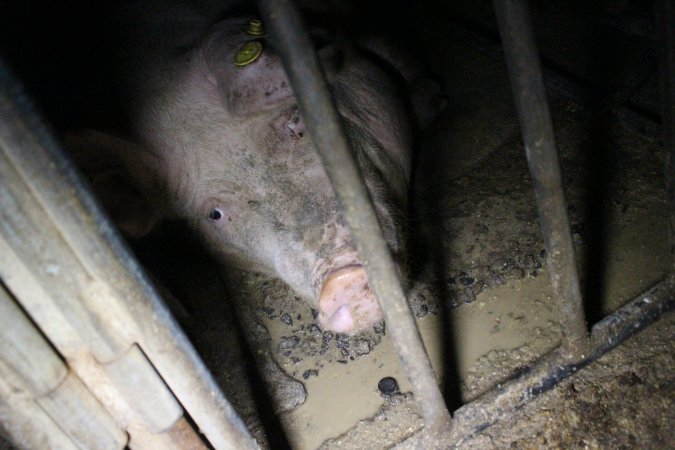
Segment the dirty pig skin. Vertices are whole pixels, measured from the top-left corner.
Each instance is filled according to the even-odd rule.
[[[219,262],[281,278],[317,310],[321,328],[349,334],[357,333],[383,318],[327,177],[308,134],[273,40],[253,13],[225,15],[211,11],[172,10],[162,1],[143,7],[123,8],[117,19],[126,34],[120,36],[121,98],[128,99],[133,124],[123,133],[111,133],[89,128],[68,132],[65,141],[112,218],[128,237],[142,237],[162,218],[181,218],[189,222]],[[412,128],[429,121],[442,107],[437,84],[422,78],[412,58],[382,37],[366,30],[348,35],[314,27],[309,16],[308,24],[356,160],[367,186],[389,247],[405,275],[403,223],[411,165]]]

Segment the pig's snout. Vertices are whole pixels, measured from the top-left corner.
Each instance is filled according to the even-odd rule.
[[[365,270],[362,265],[350,265],[331,272],[325,280],[319,298],[319,322],[322,328],[342,333],[353,334],[366,328],[383,318],[383,314],[376,298],[369,286]]]

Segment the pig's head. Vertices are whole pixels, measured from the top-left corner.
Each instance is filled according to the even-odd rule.
[[[137,237],[147,232],[157,220],[168,215],[189,221],[218,260],[238,267],[280,277],[318,309],[321,326],[338,332],[355,333],[382,319],[382,313],[371,290],[328,179],[309,136],[280,61],[269,38],[254,38],[244,32],[249,20],[244,18],[219,23],[195,49],[142,73],[136,90],[134,142],[93,132],[78,133],[68,139],[75,153],[96,149],[99,156],[98,169],[84,168],[113,218],[124,232]],[[400,214],[405,208],[410,167],[410,130],[397,88],[382,69],[345,44],[338,45],[328,40],[318,51],[340,111],[358,164],[364,177],[390,249],[399,261],[404,254]],[[234,64],[238,52],[251,40],[262,43],[262,53],[252,62],[241,67]]]

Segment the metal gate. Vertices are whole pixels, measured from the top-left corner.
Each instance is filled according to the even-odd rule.
[[[0,65],[0,343],[0,419],[16,444],[29,448],[97,449],[206,448],[233,449],[258,448],[131,254],[10,74]],[[309,38],[290,0],[257,0],[264,23],[276,40],[300,107],[351,230],[372,287],[380,301],[390,335],[411,385],[425,428],[409,440],[427,448],[446,448],[485,428],[591,362],[674,307],[675,275],[673,264],[667,278],[587,330],[556,149],[540,65],[525,0],[494,0],[500,31],[536,197],[541,229],[549,259],[551,279],[561,310],[562,345],[519,376],[450,414],[447,410],[367,192],[352,156]],[[663,103],[663,131],[669,156],[666,170],[672,257],[675,240],[675,5],[667,0],[658,1],[657,20],[662,41]]]

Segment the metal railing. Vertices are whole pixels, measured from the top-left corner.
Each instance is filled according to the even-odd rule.
[[[28,102],[18,85],[0,64],[0,326],[0,416],[9,417],[5,426],[19,445],[34,448],[203,448],[208,444],[219,449],[258,448],[124,244]],[[275,41],[313,140],[337,196],[372,287],[381,304],[389,332],[413,390],[425,427],[410,440],[423,442],[424,448],[445,448],[486,427],[585,366],[674,307],[675,277],[672,271],[667,279],[595,325],[589,334],[586,327],[554,138],[541,70],[525,0],[494,0],[536,198],[542,232],[550,261],[551,280],[562,312],[563,340],[561,347],[538,361],[529,371],[455,411],[453,419],[447,410],[364,183],[356,165],[308,34],[290,0],[257,0],[263,20]],[[663,39],[664,116],[663,127],[670,158],[666,169],[670,207],[671,248],[675,248],[674,190],[675,138],[675,9],[672,2],[661,0],[658,6],[659,31]]]
[[[587,331],[558,158],[540,64],[526,0],[493,0],[520,122],[527,159],[534,188],[541,229],[549,259],[551,281],[560,307],[563,336],[561,347],[541,360],[524,375],[497,388],[455,412],[452,422],[435,383],[433,373],[416,325],[408,308],[363,181],[347,145],[345,135],[306,31],[290,0],[257,0],[260,12],[276,43],[300,107],[329,178],[338,197],[361,259],[365,261],[368,278],[384,312],[390,334],[414,393],[424,424],[424,432],[410,439],[421,439],[425,448],[436,447],[445,448],[482,429],[551,388],[580,368],[588,364],[674,307],[675,281],[673,273],[665,280],[594,326],[591,335]],[[672,2],[665,0],[660,5],[662,35],[667,44],[663,53],[666,94],[664,117],[666,142],[671,154],[666,176],[671,210],[671,248],[675,228],[673,175],[675,144],[673,140],[675,62],[673,56],[673,28],[675,21]]]

